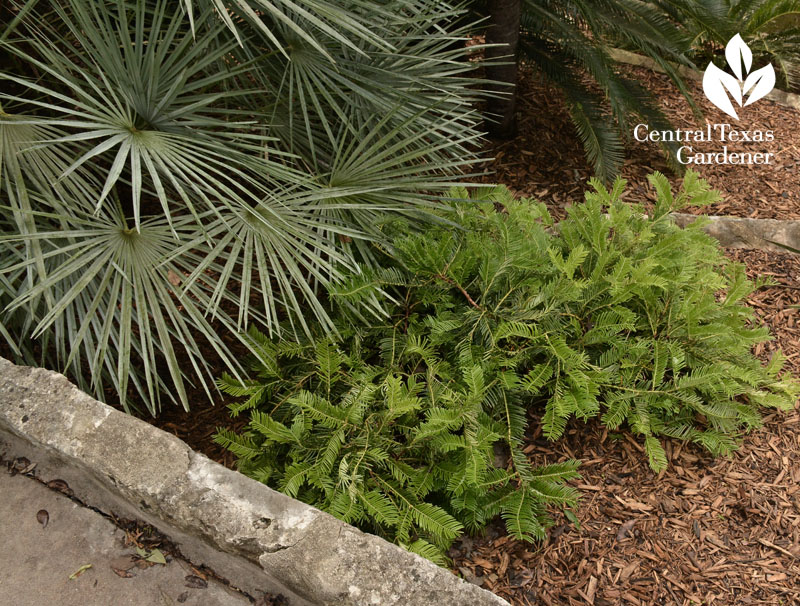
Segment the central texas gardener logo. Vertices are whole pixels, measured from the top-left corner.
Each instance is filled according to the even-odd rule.
[[[735,101],[741,107],[745,107],[764,97],[773,89],[776,79],[774,70],[771,64],[751,72],[752,58],[752,51],[737,33],[728,43],[725,50],[725,58],[734,75],[722,70],[711,62],[706,69],[703,80],[703,90],[708,99],[717,107],[735,119],[739,119],[731,99]]]
[[[761,147],[761,143],[774,141],[774,131],[735,126],[727,123],[708,123],[702,128],[694,128],[670,130],[651,130],[647,124],[637,124],[632,133],[636,141],[666,144],[681,144],[674,154],[680,164],[705,165],[709,164],[724,165],[752,165],[769,164],[775,153]],[[733,118],[739,120],[735,106],[745,107],[768,95],[773,88],[776,80],[774,69],[770,64],[755,70],[751,70],[753,59],[752,51],[737,33],[727,44],[725,54],[730,73],[710,63],[705,72],[703,80],[703,89],[709,100],[717,107]],[[697,144],[718,142],[722,146],[707,146],[703,149],[695,149]],[[729,149],[729,143],[737,143],[736,147]]]

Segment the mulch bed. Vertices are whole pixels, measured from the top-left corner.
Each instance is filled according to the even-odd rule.
[[[707,121],[712,124],[726,123],[739,130],[773,130],[775,139],[771,142],[728,143],[729,152],[771,151],[776,154],[769,165],[707,165],[694,167],[724,198],[721,202],[688,212],[756,218],[800,219],[800,131],[797,127],[800,111],[763,99],[741,110],[739,123],[707,102],[700,82],[690,81],[686,83],[705,117],[696,117],[688,104],[667,76],[638,67],[627,66],[623,69],[653,93],[660,106],[676,129],[704,129]],[[488,153],[496,158],[483,166],[491,173],[483,181],[504,183],[521,196],[533,197],[545,203],[557,217],[563,217],[565,206],[581,201],[589,179],[593,174],[559,92],[543,82],[531,71],[522,69],[518,105],[518,135],[514,140],[490,142]],[[633,141],[633,129],[637,123],[633,117],[627,133],[631,140],[626,149],[626,160],[621,174],[629,181],[628,200],[644,202],[655,199],[646,178],[654,169],[663,172],[676,187],[681,178],[671,172],[658,145]],[[691,144],[695,152],[719,152],[722,144],[715,142]]]
[[[517,542],[491,531],[484,538],[463,540],[452,550],[456,570],[517,605],[540,604],[605,605],[776,604],[800,604],[800,513],[798,433],[800,416],[797,412],[768,415],[765,429],[745,439],[742,449],[732,457],[714,460],[692,447],[673,442],[665,443],[671,468],[657,477],[649,469],[640,446],[626,434],[610,435],[599,423],[572,426],[565,438],[553,445],[537,437],[527,448],[532,460],[543,463],[574,457],[581,459],[583,479],[577,486],[584,494],[578,511],[580,530],[561,517],[542,547]]]
[[[740,450],[730,457],[715,459],[694,446],[665,441],[670,467],[658,477],[649,469],[641,445],[627,433],[610,433],[598,422],[571,424],[563,440],[551,444],[540,436],[540,418],[531,415],[532,432],[526,451],[536,465],[578,457],[583,478],[575,484],[584,494],[577,513],[580,529],[559,514],[545,544],[531,545],[510,539],[499,524],[489,528],[482,537],[461,539],[451,551],[454,571],[509,600],[515,606],[535,604],[688,606],[692,604],[751,605],[800,604],[800,409],[766,416],[764,428],[743,437]],[[525,71],[521,83],[519,134],[515,140],[490,144],[496,159],[485,166],[494,173],[485,181],[504,182],[517,194],[544,201],[556,217],[563,217],[566,207],[581,200],[591,172],[559,94]],[[746,110],[739,129],[774,130],[775,142],[759,145],[777,153],[776,164],[757,166],[700,166],[699,173],[724,195],[720,203],[690,212],[757,218],[800,219],[800,135],[797,111],[763,99]],[[789,306],[800,304],[800,256],[751,250],[728,250],[728,256],[747,265],[749,276],[770,275],[780,284],[754,293],[749,300],[758,320],[769,326],[776,340],[756,347],[755,353],[765,361],[779,346],[788,358],[787,369],[800,377],[800,311]],[[655,199],[645,177],[654,170],[662,171],[676,187],[681,179],[670,172],[658,146],[633,142],[629,148],[622,174],[629,182],[627,200],[647,202]],[[654,93],[676,128],[702,128],[706,120],[697,118],[666,76],[634,67],[625,68]],[[700,83],[690,82],[689,86],[710,123],[732,122],[704,99]],[[717,151],[718,143],[694,144],[695,151]],[[732,143],[730,152],[745,149]]]
[[[770,276],[778,285],[752,293],[747,302],[755,310],[756,318],[762,323],[768,326],[775,339],[770,342],[756,347],[755,354],[765,360],[779,347],[787,358],[787,369],[800,379],[800,308],[795,307],[800,305],[800,255],[788,253],[779,253],[757,250],[727,250],[727,256],[746,265],[749,278],[754,279],[758,276]]]

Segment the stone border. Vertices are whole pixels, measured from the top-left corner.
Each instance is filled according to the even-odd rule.
[[[145,521],[169,537],[187,558],[210,569],[252,596],[261,591],[286,594],[293,606],[509,606],[506,601],[405,550],[351,526],[212,461],[173,436],[99,402],[72,385],[63,375],[43,369],[17,366],[0,357],[0,445],[8,457],[25,457],[37,463],[36,472],[45,481],[58,478],[67,482],[77,498],[100,511]]]
[[[620,63],[643,67],[659,73],[665,73],[664,68],[655,61],[649,57],[621,49],[611,49],[609,53],[612,59]],[[773,89],[765,98],[782,105],[796,109],[800,109],[800,95],[776,89]],[[671,64],[681,76],[693,80],[702,81],[704,72],[696,70],[684,65]]]
[[[708,222],[703,226],[703,230],[708,234],[718,240],[721,246],[731,248],[760,249],[774,252],[791,253],[791,252],[771,242],[781,243],[796,249],[800,249],[800,220],[755,219],[727,216],[705,215],[697,215],[682,213],[673,213],[672,215],[679,227],[684,227],[703,217],[707,218]]]

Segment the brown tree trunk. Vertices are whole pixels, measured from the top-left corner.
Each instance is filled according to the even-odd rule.
[[[521,8],[521,0],[488,0],[487,5],[489,16],[486,33],[486,43],[502,45],[488,48],[484,51],[487,62],[485,73],[487,78],[498,83],[491,85],[490,90],[495,94],[487,101],[487,129],[491,137],[508,139],[514,137],[516,130],[515,110],[516,104],[517,72],[516,54],[519,35]],[[497,65],[498,61],[504,64]]]

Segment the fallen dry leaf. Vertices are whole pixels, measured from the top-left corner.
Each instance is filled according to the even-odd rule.
[[[195,575],[187,575],[185,578],[186,583],[185,584],[187,587],[201,589],[205,589],[208,584],[205,580]]]
[[[112,567],[112,571],[118,576],[122,578],[132,578],[134,575],[126,570],[124,570],[116,569]]]
[[[65,481],[61,479],[54,479],[47,482],[46,485],[50,489],[58,491],[67,496],[73,496],[73,492]]]
[[[617,535],[617,541],[621,541],[625,539],[628,535],[636,523],[636,519],[632,519],[623,523],[618,530]]]
[[[128,554],[114,558],[109,563],[110,567],[116,571],[126,571],[132,568],[137,564],[138,558],[132,554]]]

